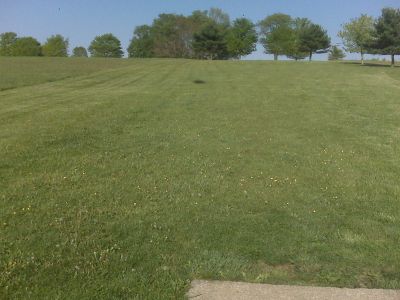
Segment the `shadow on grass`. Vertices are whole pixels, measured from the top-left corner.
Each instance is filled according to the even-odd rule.
[[[202,80],[194,80],[193,83],[198,84],[205,84],[206,82]]]
[[[384,67],[388,68],[392,67],[391,65],[387,63],[373,62],[364,62],[363,66],[361,63],[362,62],[350,61],[344,61],[341,63],[346,64],[358,65],[364,67]],[[399,65],[395,65],[394,67],[400,67]]]

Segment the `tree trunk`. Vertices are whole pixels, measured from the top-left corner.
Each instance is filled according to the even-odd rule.
[[[395,65],[395,55],[393,54],[391,54],[391,67],[394,67]]]
[[[364,54],[362,50],[361,51],[361,64],[364,65]]]
[[[278,54],[274,54],[274,61],[277,61],[278,59]]]
[[[309,61],[312,61],[312,51],[310,51],[309,56]]]

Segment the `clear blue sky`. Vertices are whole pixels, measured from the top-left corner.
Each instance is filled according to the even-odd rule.
[[[45,41],[48,36],[59,33],[69,38],[70,42],[70,49],[78,45],[88,46],[95,35],[111,32],[120,39],[125,50],[132,36],[133,29],[138,25],[151,24],[152,20],[160,13],[169,13],[188,14],[197,9],[205,10],[211,7],[218,7],[229,13],[232,19],[244,16],[256,22],[271,14],[278,12],[289,14],[294,17],[306,17],[326,28],[334,44],[341,41],[336,37],[341,24],[363,13],[377,17],[382,7],[400,7],[400,0],[259,0],[140,0],[62,0],[0,0],[0,32],[13,31],[20,36],[33,36],[41,42]],[[252,54],[248,59],[269,59],[260,46],[258,51]],[[320,59],[326,57],[322,55]]]

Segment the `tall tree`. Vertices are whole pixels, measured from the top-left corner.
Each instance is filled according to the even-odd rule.
[[[231,57],[238,58],[249,54],[256,50],[256,44],[258,39],[256,30],[254,24],[249,20],[245,18],[239,18],[234,21],[232,27],[229,31],[226,38],[227,42],[227,48],[229,53]]]
[[[97,35],[91,43],[88,49],[91,54],[91,56],[96,57],[104,57],[121,58],[123,54],[123,53],[119,39],[114,36],[113,34],[109,33],[105,34],[98,36]]]
[[[192,30],[187,18],[181,15],[169,14],[161,14],[153,21],[152,30],[154,41],[154,53],[156,57],[178,57],[182,58],[191,56],[191,43],[193,36]]]
[[[21,37],[23,38],[18,38],[15,42],[12,47],[12,51],[11,52],[13,56],[40,56],[41,54],[41,46],[40,44],[35,38],[31,37]]]
[[[224,34],[220,31],[220,27],[212,23],[213,24],[206,25],[199,33],[195,33],[194,36],[193,48],[198,58],[215,60],[213,59],[227,59],[228,55],[227,45]]]
[[[87,51],[85,47],[79,46],[80,47],[75,47],[73,50],[73,55],[71,56],[76,57],[88,57],[88,55]]]
[[[346,51],[353,53],[360,53],[361,57],[361,63],[364,64],[364,55],[367,49],[372,43],[375,31],[374,26],[374,19],[370,16],[363,14],[358,18],[350,20],[350,22],[342,25],[342,29],[338,34],[341,38],[346,49]]]
[[[329,51],[328,60],[342,60],[345,56],[345,55],[342,49],[338,48],[337,46],[333,46]]]
[[[210,24],[215,24],[215,21],[210,18],[207,10],[197,10],[192,12],[192,14],[187,17],[187,21],[189,25],[190,31],[190,35],[187,42],[190,50],[190,57],[192,58],[196,58],[196,54],[193,48],[194,36],[195,34],[200,32],[203,28]],[[219,26],[222,27],[223,29],[223,26]]]
[[[13,32],[5,32],[0,35],[0,56],[11,56],[12,54],[12,49],[17,39],[17,34]]]
[[[371,52],[379,54],[390,55],[391,57],[391,66],[393,67],[395,64],[395,55],[400,55],[400,9],[388,8],[384,8],[381,15],[378,19],[375,24],[375,32],[376,36],[371,48]]]
[[[301,30],[309,21],[308,19],[302,18],[297,18],[293,20],[292,25],[292,37],[288,46],[287,50],[285,54],[288,58],[291,58],[297,61],[297,60],[301,60],[305,58],[309,55],[308,53],[301,49],[300,36]]]
[[[330,39],[326,31],[320,25],[311,23],[310,21],[306,21],[306,18],[302,25],[299,29],[299,37],[300,49],[305,52],[309,53],[309,59],[311,62],[313,53],[325,53],[329,51],[330,43]]]
[[[227,40],[227,35],[231,28],[229,16],[220,9],[212,8],[209,10],[199,10],[193,11],[191,15],[187,16],[172,14],[160,14],[153,22],[151,26],[146,25],[140,26],[135,29],[134,35],[127,50],[130,57],[163,57],[186,58],[193,58],[197,57],[199,53],[195,51],[194,46],[195,34],[198,34],[208,26],[212,25],[212,27],[217,29],[218,35],[223,37],[226,44]],[[222,57],[219,53],[218,58]],[[225,53],[224,58],[228,57]]]
[[[57,57],[67,57],[68,55],[68,49],[69,41],[59,34],[52,36],[48,38],[46,42],[42,47],[42,53],[44,56]]]
[[[154,56],[154,40],[151,27],[147,25],[143,25],[141,26],[137,26],[134,31],[134,35],[131,41],[127,50],[128,52],[128,56],[130,57],[145,58],[149,58]]]
[[[278,55],[285,55],[288,51],[288,45],[292,42],[293,38],[292,25],[292,18],[288,15],[280,13],[276,13],[267,17],[258,24],[260,31],[260,42],[264,47],[265,53],[274,55],[274,60],[278,60]]]

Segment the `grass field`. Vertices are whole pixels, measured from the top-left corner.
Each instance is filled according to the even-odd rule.
[[[400,288],[400,69],[341,63],[265,62],[218,62],[179,60],[155,60],[85,61],[43,59],[0,60],[0,122],[0,298],[61,299],[174,299],[183,297],[191,280],[198,278],[345,287]]]
[[[126,65],[126,61],[118,59],[104,59],[98,58],[94,59],[70,58],[58,58],[24,57],[0,57],[0,91],[17,87],[24,86],[33,85],[46,82],[50,82],[71,77],[86,75],[98,71],[122,67]]]

